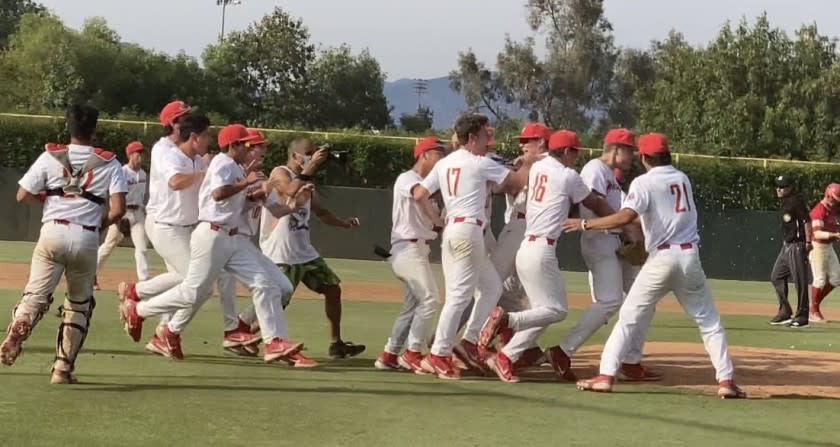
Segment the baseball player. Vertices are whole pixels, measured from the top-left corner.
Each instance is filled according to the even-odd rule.
[[[435,225],[412,197],[411,189],[422,181],[446,153],[444,143],[434,136],[419,140],[414,149],[415,165],[399,176],[394,185],[392,212],[391,253],[388,261],[395,275],[404,285],[404,306],[397,318],[384,349],[375,362],[375,367],[382,370],[403,368],[422,374],[422,349],[429,339],[429,326],[438,310],[439,291],[429,259],[429,243],[437,237]],[[407,342],[406,351],[400,354]]]
[[[225,269],[247,285],[251,291],[265,346],[264,358],[267,363],[277,361],[302,349],[302,344],[289,342],[282,304],[284,297],[292,292],[291,284],[267,258],[248,239],[237,237],[242,214],[247,200],[246,188],[266,178],[259,170],[243,170],[241,166],[248,158],[250,137],[244,125],[232,124],[219,131],[218,142],[222,152],[214,157],[202,182],[199,194],[199,224],[190,239],[191,255],[184,281],[178,286],[145,302],[127,299],[120,303],[120,314],[127,332],[135,342],[140,339],[143,319],[166,312],[177,312],[158,336],[167,344],[173,358],[182,359],[184,354],[180,351],[180,334],[186,324],[211,294],[213,281]],[[186,311],[190,317],[182,321],[182,311]],[[207,131],[206,127],[199,138],[205,138]]]
[[[580,390],[610,392],[630,342],[649,326],[655,305],[669,292],[673,292],[686,313],[697,322],[706,350],[709,354],[719,383],[718,396],[722,398],[745,398],[746,394],[733,382],[734,370],[728,351],[724,329],[717,311],[700,261],[698,248],[697,213],[690,181],[686,175],[671,165],[671,155],[666,138],[663,134],[652,133],[641,136],[638,143],[640,158],[647,172],[633,180],[622,209],[616,213],[606,217],[594,219],[568,219],[562,228],[567,231],[596,231],[622,228],[640,216],[647,250],[649,255],[619,312],[619,319],[608,338],[601,357],[600,374],[591,379],[579,381],[577,385]]]
[[[144,205],[146,200],[147,175],[141,166],[144,149],[143,144],[137,140],[128,144],[125,149],[128,161],[122,168],[129,189],[126,199],[126,214],[118,223],[109,227],[105,240],[99,248],[97,264],[97,272],[101,271],[105,263],[115,247],[127,236],[131,237],[135,250],[135,261],[138,281],[144,281],[149,279],[149,266],[146,254],[148,246],[144,227],[145,223]],[[99,290],[98,280],[94,282],[94,289]]]
[[[582,233],[580,241],[582,256],[588,268],[588,277],[593,303],[581,316],[579,320],[559,346],[566,356],[572,357],[583,344],[596,332],[607,323],[620,307],[625,293],[632,282],[632,278],[628,281],[624,280],[624,272],[631,267],[627,261],[619,258],[617,254],[622,244],[622,229],[615,229],[607,231],[594,231]],[[635,150],[635,135],[629,130],[621,128],[609,131],[604,140],[604,149],[601,157],[590,160],[581,171],[580,176],[593,193],[605,199],[611,210],[610,215],[621,208],[621,187],[615,176],[614,169],[631,169]],[[641,381],[658,380],[662,377],[641,366],[642,343],[633,343],[628,356],[636,360],[632,363],[623,363],[620,372],[623,379]],[[584,205],[580,210],[581,217],[588,219],[595,218],[595,213]],[[628,232],[641,238],[640,231]]]
[[[568,215],[571,204],[581,203],[599,215],[609,215],[612,211],[604,198],[590,191],[578,173],[572,169],[580,152],[580,143],[576,133],[562,129],[551,135],[548,146],[549,156],[543,158],[532,166],[529,177],[525,236],[516,255],[516,270],[530,302],[530,309],[508,313],[498,306],[492,313],[481,333],[480,344],[487,347],[494,337],[506,328],[512,329],[515,335],[499,352],[487,358],[487,365],[505,382],[519,382],[514,365],[524,351],[534,345],[541,334],[552,324],[564,320],[568,310],[565,284],[559,268],[555,244],[562,231],[562,225]],[[548,349],[548,359],[558,376],[571,380],[570,359],[559,347]]]
[[[479,114],[467,114],[457,118],[455,128],[461,147],[440,161],[421,183],[413,187],[413,199],[420,201],[424,210],[429,210],[429,196],[440,190],[446,211],[446,225],[442,237],[442,261],[446,287],[446,296],[431,351],[422,361],[423,369],[443,379],[459,379],[461,373],[453,366],[452,351],[460,317],[471,300],[476,297],[470,321],[485,321],[501,296],[501,281],[486,252],[483,232],[487,224],[484,208],[487,197],[487,181],[500,185],[508,192],[516,193],[524,186],[532,159],[528,159],[520,170],[513,174],[506,168],[487,157],[487,117]],[[467,329],[460,344],[468,356],[470,366],[478,369],[483,362],[477,346],[479,333],[473,334]],[[440,217],[427,211],[427,215],[436,225],[443,226]]]
[[[808,257],[812,247],[811,241],[812,235],[811,220],[805,200],[800,194],[794,193],[794,184],[788,176],[779,176],[776,180],[776,195],[780,199],[782,223],[783,245],[775,261],[771,274],[771,282],[776,292],[779,304],[778,313],[769,321],[770,325],[790,325],[794,319],[788,296],[788,282],[792,279],[795,285],[798,304],[796,317],[798,321],[797,325],[808,321],[809,298],[808,293],[808,285],[811,281],[809,277],[810,271]]]
[[[826,187],[824,198],[814,206],[810,213],[811,224],[813,232],[813,248],[809,254],[809,259],[813,278],[812,289],[812,301],[810,309],[810,321],[821,322],[826,321],[820,310],[820,304],[824,299],[835,287],[840,286],[840,263],[833,246],[834,242],[840,239],[840,226],[838,222],[837,206],[840,201],[840,184],[832,183]],[[797,314],[791,323],[791,327],[802,327],[808,325],[808,319],[801,317],[799,308]]]
[[[158,149],[163,154],[157,159],[153,148],[151,173],[157,173],[157,179],[152,180],[152,193],[147,207],[154,220],[149,234],[156,249],[166,263],[168,272],[136,284],[121,283],[118,288],[120,301],[130,300],[137,301],[158,296],[178,285],[186,273],[190,258],[190,235],[198,223],[199,205],[199,190],[205,175],[206,167],[201,156],[206,153],[210,142],[208,117],[190,112],[178,118],[177,123],[179,144],[174,149],[161,145]],[[154,315],[161,315],[161,323],[146,346],[146,351],[170,357],[180,355],[180,345],[173,353],[168,343],[160,337],[158,333],[170,332],[165,327],[172,316],[166,312],[154,312]]]
[[[116,223],[125,214],[125,195],[128,190],[123,172],[115,154],[91,146],[98,118],[98,111],[90,106],[75,105],[68,108],[66,115],[67,126],[71,139],[69,146],[51,143],[20,180],[17,195],[17,202],[43,203],[42,229],[33,254],[29,279],[21,299],[13,310],[13,318],[7,329],[5,338],[0,346],[0,363],[11,366],[22,352],[22,345],[52,304],[54,293],[63,273],[68,284],[57,336],[55,361],[52,366],[51,384],[78,383],[74,373],[76,358],[86,339],[95,302],[93,292],[100,228]],[[110,206],[106,215],[102,217],[106,200]]]
[[[278,220],[264,212],[261,219],[261,229],[260,246],[263,252],[276,264],[280,266],[295,288],[301,281],[309,289],[324,296],[325,313],[330,325],[330,336],[331,342],[328,351],[330,357],[336,359],[351,357],[361,354],[365,349],[365,345],[357,345],[341,339],[341,316],[342,310],[340,280],[310,243],[309,222],[312,213],[318,217],[324,224],[347,229],[359,226],[359,218],[340,219],[322,205],[317,194],[313,193],[310,201],[302,208]],[[303,138],[293,140],[289,147],[287,164],[274,169],[271,174],[271,182],[275,185],[281,199],[293,196],[303,182],[312,182],[312,174],[304,173],[311,163],[321,164],[326,158],[327,153],[325,149],[318,150],[310,140]],[[284,303],[284,307],[291,301],[290,295]]]

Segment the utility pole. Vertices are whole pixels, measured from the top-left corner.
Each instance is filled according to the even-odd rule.
[[[226,9],[228,5],[236,6],[241,4],[241,0],[216,0],[217,6],[221,6],[222,10],[221,31],[219,37],[220,42],[224,41],[225,29]]]
[[[422,95],[426,92],[428,88],[428,84],[426,80],[419,79],[415,79],[414,89],[417,94],[418,98],[418,112],[422,107]]]

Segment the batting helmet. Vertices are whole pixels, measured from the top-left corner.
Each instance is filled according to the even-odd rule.
[[[824,198],[830,198],[836,202],[840,202],[840,184],[836,183],[831,183],[826,187],[825,194]]]

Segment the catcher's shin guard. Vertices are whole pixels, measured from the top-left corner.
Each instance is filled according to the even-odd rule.
[[[76,358],[83,345],[87,335],[93,310],[95,306],[95,300],[92,296],[86,300],[79,302],[73,301],[66,297],[63,307],[62,321],[57,333],[56,354],[53,371],[58,370],[69,373],[73,372]]]
[[[53,301],[52,295],[48,296],[46,302],[42,303],[38,303],[36,299],[32,299],[29,293],[25,293],[22,299],[14,309],[12,320],[7,328],[6,334],[5,338],[0,346],[0,362],[6,365],[13,365],[22,351],[22,344],[31,334],[34,328],[48,310]]]

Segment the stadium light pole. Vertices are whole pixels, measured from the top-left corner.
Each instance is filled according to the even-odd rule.
[[[225,32],[226,9],[228,5],[236,6],[241,4],[241,0],[216,0],[217,6],[221,6],[222,8],[221,33],[220,31],[219,42],[223,41]]]

